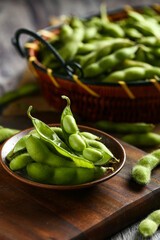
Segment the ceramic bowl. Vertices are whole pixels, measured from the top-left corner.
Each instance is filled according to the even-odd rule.
[[[0,155],[0,161],[2,165],[4,170],[14,178],[18,179],[17,180],[22,182],[31,186],[39,187],[48,189],[63,190],[80,189],[90,187],[98,184],[108,180],[109,179],[113,177],[121,170],[124,165],[126,158],[126,154],[124,149],[122,145],[113,137],[108,134],[103,132],[99,130],[84,126],[79,125],[80,132],[81,131],[85,131],[90,132],[100,137],[102,142],[108,147],[113,154],[119,161],[118,163],[114,164],[114,171],[110,170],[106,172],[104,176],[91,182],[85,183],[86,184],[74,185],[64,186],[56,185],[52,185],[44,184],[33,181],[29,179],[27,179],[27,176],[19,175],[19,173],[18,172],[14,172],[10,169],[6,160],[6,157],[8,153],[12,150],[17,141],[25,135],[29,133],[34,128],[31,128],[21,131],[17,134],[5,141],[1,148]],[[49,126],[57,126],[57,124],[52,124]]]

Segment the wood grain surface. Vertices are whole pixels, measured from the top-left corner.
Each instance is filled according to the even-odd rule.
[[[151,182],[147,186],[142,187],[135,183],[131,178],[131,170],[138,160],[147,153],[122,142],[126,151],[127,159],[124,167],[118,174],[111,179],[92,188],[80,190],[64,191],[48,190],[29,186],[15,179],[7,173],[0,167],[0,233],[1,239],[27,240],[56,239],[84,239],[97,240],[109,238],[114,234],[133,223],[139,220],[155,209],[160,208],[160,190],[159,186],[160,182],[160,169],[158,168],[153,171]],[[7,126],[11,126],[15,128],[31,127],[31,123],[28,117],[0,117],[0,121],[3,125],[4,121]],[[52,117],[50,113],[38,113],[38,117],[44,121],[50,123]],[[136,239],[141,239],[138,234]],[[57,113],[56,123],[59,117]]]

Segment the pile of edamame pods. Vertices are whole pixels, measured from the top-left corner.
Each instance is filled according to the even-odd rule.
[[[61,97],[67,101],[67,104],[62,113],[61,118],[61,127],[50,127],[38,119],[31,116],[32,105],[28,110],[28,115],[32,121],[33,125],[35,129],[31,131],[17,142],[13,149],[8,154],[6,158],[12,171],[25,171],[30,180],[46,184],[61,185],[76,185],[81,184],[95,180],[103,176],[107,170],[114,170],[114,164],[119,161],[115,158],[110,150],[100,141],[101,139],[93,134],[88,132],[80,132],[70,108],[70,99],[65,96]]]
[[[109,17],[106,13],[106,8],[100,8],[100,15],[85,19],[81,19],[76,16],[68,17],[68,21],[60,28],[60,34],[49,41],[55,48],[64,60],[64,61],[69,62],[71,61],[76,62],[83,68],[84,78],[87,82],[92,82],[92,81],[105,83],[109,82],[114,83],[121,81],[131,82],[136,81],[146,81],[151,78],[160,77],[160,16],[152,7],[144,7],[141,11],[141,13],[132,9],[127,9],[127,18],[113,22],[111,22]],[[40,46],[39,57],[44,66],[54,69],[54,72],[63,74],[62,67],[51,53],[43,46]]]

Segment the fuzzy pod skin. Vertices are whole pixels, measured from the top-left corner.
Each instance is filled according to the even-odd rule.
[[[24,154],[19,155],[12,159],[9,165],[10,169],[14,171],[22,169],[27,166],[27,164],[33,161],[31,157],[30,157],[28,153],[22,153]]]
[[[147,218],[142,221],[141,222],[138,229],[139,229],[139,231],[143,237],[149,237],[153,235],[157,230],[160,224],[160,209],[158,210],[157,210],[151,213]]]
[[[148,154],[140,159],[137,164],[133,167],[132,172],[132,176],[133,178],[137,183],[141,185],[145,185],[145,184],[149,183],[151,176],[151,172],[156,166],[160,164],[160,149],[156,150],[150,154]]]
[[[34,163],[29,163],[26,168],[27,173],[30,178],[34,181],[47,184],[53,173],[53,171],[51,167],[45,164],[40,163],[36,162],[32,162]]]
[[[64,157],[59,155],[52,152],[42,140],[37,138],[33,136],[29,136],[26,142],[26,145],[27,151],[34,161],[42,163],[45,163],[51,166],[56,167],[76,167],[76,164],[72,161],[70,161]]]
[[[123,137],[122,138],[123,141],[135,146],[139,147],[140,146],[147,147],[156,146],[160,144],[160,135],[156,133],[150,132],[147,133],[131,134],[126,135]]]
[[[0,128],[0,142],[2,142],[6,140],[12,136],[13,136],[19,132],[20,131],[16,129],[4,128]]]
[[[154,124],[140,123],[119,123],[104,121],[104,120],[96,123],[96,127],[105,131],[121,133],[144,133],[149,132],[154,129],[155,125]]]
[[[155,75],[160,76],[160,71],[159,67],[140,67],[136,66],[134,67],[130,67],[122,70],[116,71],[110,74],[102,79],[102,82],[110,82],[115,83],[119,81],[124,81],[128,82],[135,81],[145,80],[146,79],[153,78]]]
[[[126,59],[132,59],[134,55],[138,48],[137,46],[130,46],[132,47],[124,48],[120,49],[109,55],[102,58],[97,62],[89,65],[84,69],[84,76],[87,77],[92,77],[96,76],[105,72],[110,72],[114,67],[122,62]]]
[[[27,165],[27,173],[28,175],[32,180],[46,184],[57,185],[77,185],[86,183],[97,179],[103,176],[106,171],[106,168],[100,167],[90,168],[83,168],[79,167],[75,168],[70,168],[64,167],[58,168],[54,168],[43,163],[35,163],[35,162]]]

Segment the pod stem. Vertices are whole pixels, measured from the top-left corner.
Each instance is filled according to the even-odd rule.
[[[27,109],[27,114],[30,119],[32,119],[31,112],[33,108],[33,106],[29,106],[28,111]]]
[[[66,100],[67,102],[67,106],[70,106],[71,105],[71,101],[70,100],[67,96],[63,95],[62,94],[61,98]]]

